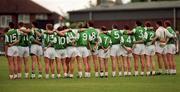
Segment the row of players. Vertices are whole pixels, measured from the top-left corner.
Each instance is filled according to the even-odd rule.
[[[145,68],[146,66],[146,76],[155,75],[155,67],[153,57],[156,52],[158,59],[158,63],[159,69],[157,73],[160,74],[162,73],[162,66],[164,65],[166,74],[176,74],[176,68],[174,58],[177,48],[176,34],[172,28],[169,21],[164,21],[164,27],[161,21],[156,22],[157,29],[155,30],[152,26],[150,22],[146,22],[144,27],[140,21],[136,21],[134,30],[133,28],[131,31],[127,25],[125,25],[123,30],[118,30],[118,25],[112,25],[112,30],[107,30],[105,26],[103,26],[99,29],[93,28],[93,23],[88,21],[85,25],[81,24],[79,25],[78,29],[71,29],[65,26],[61,26],[54,30],[52,24],[46,24],[46,30],[38,29],[37,27],[37,23],[33,22],[31,28],[25,27],[23,23],[18,23],[18,29],[15,29],[13,23],[9,23],[9,30],[5,34],[6,51],[6,55],[8,59],[9,69],[9,78],[12,79],[21,78],[22,66],[22,62],[24,62],[25,70],[25,78],[29,78],[29,71],[28,58],[30,54],[32,58],[32,71],[31,78],[35,78],[35,68],[37,63],[39,72],[38,78],[42,78],[42,67],[40,58],[43,54],[45,65],[45,78],[49,78],[49,71],[51,71],[51,77],[55,79],[55,65],[56,63],[57,77],[59,78],[61,77],[60,70],[62,63],[63,71],[63,77],[73,77],[74,71],[74,65],[75,59],[77,59],[78,75],[80,78],[83,76],[82,61],[85,67],[85,77],[87,78],[91,76],[90,71],[90,61],[91,55],[94,66],[95,73],[95,77],[99,77],[108,76],[108,58],[111,58],[112,66],[112,76],[115,77],[116,75],[116,67],[118,67],[118,75],[120,76],[125,75],[123,76],[131,75],[131,58],[133,55],[134,65],[134,75],[138,77],[138,62],[141,61],[141,71],[140,75],[144,76]],[[163,64],[160,62],[162,58]]]

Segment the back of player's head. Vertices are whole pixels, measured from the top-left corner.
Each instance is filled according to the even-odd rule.
[[[77,26],[79,27],[77,28],[83,28],[84,27],[83,23],[79,23]]]
[[[57,29],[58,31],[62,31],[63,29],[62,25],[61,27],[60,25]]]
[[[160,26],[164,26],[163,25],[161,21],[157,21],[156,24]]]
[[[102,26],[101,29],[103,31],[107,31],[107,28],[104,26]]]
[[[150,21],[146,21],[145,24],[146,27],[151,27],[152,26]]]
[[[136,21],[135,24],[138,26],[142,26],[142,23],[140,21]]]
[[[118,25],[117,24],[113,24],[112,27],[112,29],[118,29]]]
[[[130,30],[130,27],[128,25],[124,25],[124,28],[122,29],[129,30]]]
[[[35,20],[34,22],[33,20],[32,25],[37,28],[38,26],[38,24]]]
[[[53,25],[51,24],[46,24],[46,29],[51,30],[53,30]]]
[[[11,28],[15,28],[15,24],[13,22],[9,22],[9,27]]]
[[[69,28],[66,26],[62,26],[63,31],[64,30]]]
[[[94,27],[94,25],[92,21],[88,21],[87,24],[88,27]]]
[[[164,22],[164,24],[166,27],[171,26],[171,22],[168,20]]]
[[[19,22],[18,25],[19,28],[24,26],[24,23],[23,22]]]

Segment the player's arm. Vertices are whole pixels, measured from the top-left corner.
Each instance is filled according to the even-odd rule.
[[[30,33],[32,31],[28,28],[29,29],[24,28],[20,28],[19,30],[26,33]]]

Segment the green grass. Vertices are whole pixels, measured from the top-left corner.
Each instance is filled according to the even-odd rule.
[[[180,91],[180,56],[176,56],[177,70],[177,75],[166,75],[146,77],[142,77],[140,76],[136,77],[130,76],[132,77],[119,77],[113,78],[109,76],[108,80],[104,78],[105,79],[95,78],[93,77],[89,79],[76,79],[78,78],[70,79],[62,79],[64,78],[58,79],[47,79],[49,80],[43,79],[36,79],[30,80],[32,79],[13,80],[9,80],[8,77],[8,72],[7,61],[5,57],[0,57],[0,92],[51,92],[100,92],[176,92]],[[111,71],[111,68],[109,68],[109,71]]]

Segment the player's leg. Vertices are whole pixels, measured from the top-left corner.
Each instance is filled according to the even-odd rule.
[[[37,60],[37,56],[33,54],[31,54],[32,64],[32,69],[31,67],[32,71],[31,78],[34,79],[35,77],[35,67]]]
[[[112,76],[115,77],[116,73],[116,66],[117,58],[115,56],[111,56],[112,68]]]
[[[169,74],[169,68],[167,60],[167,56],[166,58],[167,55],[166,54],[162,54],[163,61],[165,69],[165,74]]]
[[[137,76],[138,76],[138,57],[140,57],[136,54],[133,54],[134,62],[134,75]]]
[[[70,72],[69,77],[72,78],[73,78],[74,70],[74,65],[75,57],[71,57],[70,60],[69,65],[70,63],[69,72],[70,70],[69,74]]]
[[[173,53],[171,57],[172,65],[172,74],[176,74],[176,68],[175,57]]]
[[[127,64],[128,76],[131,76],[131,68],[130,57],[127,57]]]
[[[143,76],[144,75],[145,65],[145,58],[144,54],[142,55],[140,55],[140,60],[141,58],[140,62],[141,60],[141,75]]]
[[[152,70],[150,71],[152,71],[152,75],[155,75],[155,66],[154,59],[154,55],[151,55],[150,58],[150,65]]]
[[[127,56],[123,56],[123,64],[124,76],[128,75],[127,74],[128,69],[127,68]]]
[[[18,73],[18,78],[20,79],[21,78],[22,68],[22,58],[19,56],[17,56],[17,61]]]
[[[54,59],[50,59],[49,57],[49,62],[50,66],[49,64],[51,71],[51,78],[53,78],[54,80],[55,76],[55,64]]]
[[[122,76],[123,64],[124,60],[123,62],[123,57],[121,56],[117,56],[117,62],[119,74],[119,76]]]
[[[50,63],[49,65],[50,62],[48,58],[46,57],[44,57],[45,67],[45,71],[46,75],[45,78],[48,79],[49,77],[49,67]]]
[[[97,62],[98,58],[97,55],[92,55],[94,67],[95,73],[95,77],[98,77],[99,76],[98,69],[98,60]],[[87,56],[90,58],[92,56]],[[89,59],[88,59],[89,61],[91,60]]]
[[[105,76],[107,79],[108,75],[108,58],[104,58],[104,62],[105,72]]]
[[[157,52],[156,54],[157,56],[157,60],[159,69],[158,70],[158,74],[157,72],[158,75],[162,73],[162,65],[161,61],[162,59],[162,55],[161,54]]]
[[[62,58],[64,59],[61,59],[63,68],[63,72],[64,74],[63,75],[65,79],[68,75],[67,69],[66,58]]]
[[[168,70],[171,75],[172,63],[171,59],[172,61],[171,56],[173,56],[169,53],[166,54],[167,60],[167,61],[169,69]]]
[[[149,76],[150,74],[150,64],[151,60],[150,62],[150,56],[149,55],[145,55],[146,59],[146,75]]]
[[[61,75],[60,74],[61,63],[61,59],[58,57],[56,57],[56,66],[57,74],[57,78],[60,78]]]
[[[38,78],[42,78],[42,70],[41,57],[39,56],[37,56],[37,61],[39,73]]]
[[[25,77],[27,80],[29,73],[29,68],[28,61],[28,57],[24,56],[26,57],[23,57],[24,64],[25,70]]]
[[[77,61],[78,71],[78,77],[81,78],[82,76],[82,65],[81,61],[82,61],[80,56],[78,56],[76,57]],[[85,68],[85,70],[86,70],[86,69]]]
[[[104,77],[104,71],[103,70],[104,62],[103,58],[99,57],[99,61],[100,69],[100,76],[101,78]]]
[[[9,70],[9,78],[12,79],[13,79],[15,68],[13,60],[13,56],[8,56],[8,60]]]

